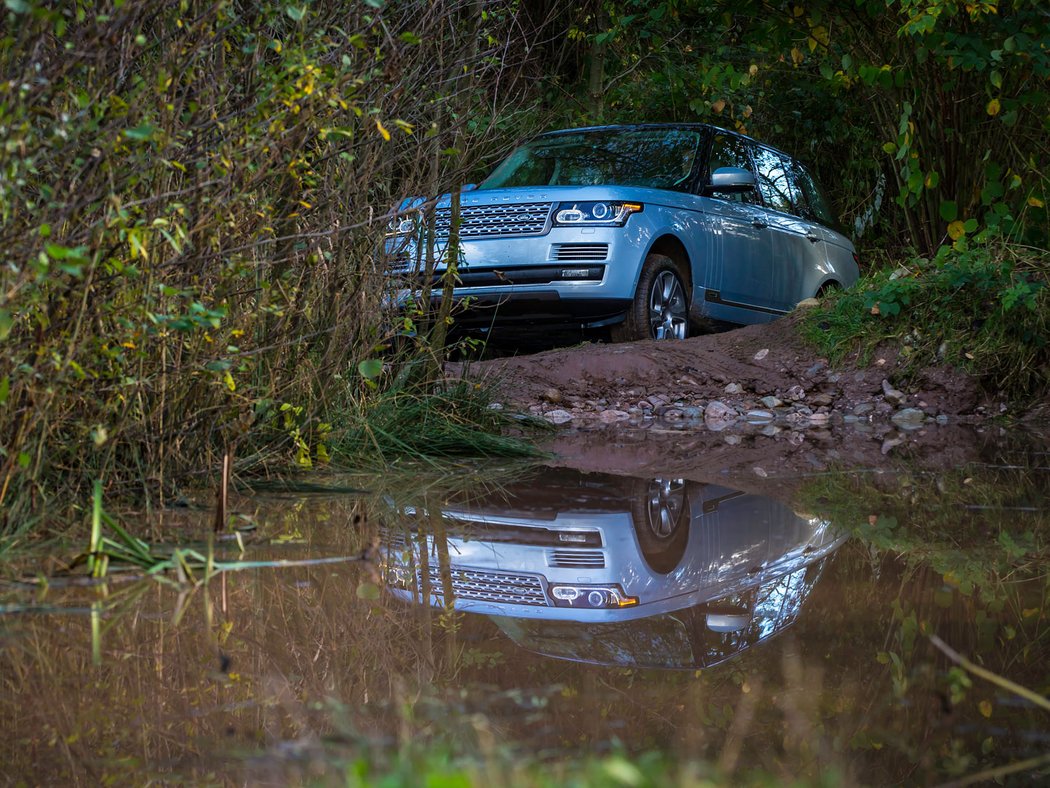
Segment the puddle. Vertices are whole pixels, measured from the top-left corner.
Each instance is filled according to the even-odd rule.
[[[1050,478],[1044,443],[1012,435],[981,436],[941,464],[923,450],[856,469],[827,455],[781,462],[764,447],[761,475],[746,445],[675,454],[665,469],[628,438],[607,453],[603,471],[587,471],[584,451],[565,469],[457,465],[443,474],[311,479],[309,489],[291,482],[235,500],[242,541],[217,545],[219,562],[286,562],[223,572],[196,586],[114,575],[107,585],[9,586],[0,597],[0,748],[9,778],[37,783],[143,782],[147,780],[343,783],[391,772],[401,782],[423,781],[412,770],[462,768],[480,784],[504,781],[517,768],[563,769],[566,759],[625,755],[724,782],[823,778],[835,783],[935,783],[1027,763],[1023,782],[1049,770],[1050,714],[1009,687],[962,670],[932,643],[933,635],[992,674],[1044,695],[1050,685],[1046,567]],[[140,531],[168,541],[205,538],[209,511],[168,511]],[[644,472],[623,472],[632,444]],[[616,783],[616,769],[591,782]]]

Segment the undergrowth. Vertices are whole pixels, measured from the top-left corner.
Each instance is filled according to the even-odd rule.
[[[520,435],[523,430],[543,429],[547,422],[505,411],[493,402],[491,389],[485,385],[467,380],[452,381],[435,391],[426,386],[395,387],[365,399],[353,399],[348,403],[343,427],[334,441],[335,449],[345,456],[359,459],[375,459],[387,462],[397,458],[429,459],[466,456],[501,457],[536,457],[541,453]]]
[[[984,388],[1023,402],[1045,396],[1050,378],[1050,296],[1050,255],[1046,251],[994,242],[971,246],[942,247],[932,259],[915,258],[895,270],[873,271],[851,289],[835,293],[805,316],[802,326],[803,336],[834,363],[855,352],[865,364],[881,342],[899,343],[906,376],[924,367],[945,362],[973,374]]]

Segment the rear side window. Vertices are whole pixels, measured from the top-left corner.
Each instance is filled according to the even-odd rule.
[[[736,137],[726,134],[717,134],[713,137],[708,169],[705,182],[709,184],[711,175],[716,169],[723,167],[739,167],[754,173],[754,169],[744,141]],[[718,194],[717,198],[740,202],[753,203],[759,202],[757,195],[753,190],[746,192],[733,194],[723,193]]]
[[[793,168],[794,180],[805,199],[800,206],[806,218],[819,222],[829,227],[835,227],[837,223],[836,217],[831,210],[818,185],[808,171],[796,162]]]
[[[795,206],[796,200],[792,191],[791,180],[789,176],[790,162],[773,150],[756,145],[754,151],[758,187],[766,207],[786,213],[797,213]]]

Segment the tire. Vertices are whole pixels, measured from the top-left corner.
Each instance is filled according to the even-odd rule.
[[[666,575],[677,567],[685,553],[689,535],[691,517],[688,496],[688,482],[681,479],[656,478],[649,480],[638,479],[631,495],[631,512],[639,545],[645,561],[652,571]]]
[[[680,268],[667,255],[651,254],[646,257],[626,320],[612,330],[613,341],[628,341],[650,339],[685,339],[689,333],[689,299]]]

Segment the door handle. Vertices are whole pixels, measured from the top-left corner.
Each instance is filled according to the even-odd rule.
[[[757,219],[756,219],[751,222],[752,226],[758,229],[763,229],[767,227],[767,223]]]
[[[813,234],[806,234],[806,239],[812,243],[819,243],[822,239],[821,237]]]

